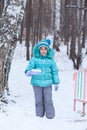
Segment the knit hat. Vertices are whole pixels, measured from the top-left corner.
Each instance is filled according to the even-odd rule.
[[[41,40],[38,44],[38,48],[42,47],[43,46],[47,48],[48,50],[51,43],[51,40],[49,39],[45,39],[47,40]]]

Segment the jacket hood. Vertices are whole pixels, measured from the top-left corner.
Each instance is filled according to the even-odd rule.
[[[33,57],[38,58],[42,57],[42,55],[40,53],[38,44],[36,44],[33,49]],[[53,49],[49,47],[47,51],[47,55],[44,57],[53,58],[55,54]]]

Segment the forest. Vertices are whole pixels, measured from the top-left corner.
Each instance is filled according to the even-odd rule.
[[[0,0],[0,96],[2,96],[4,92],[4,88],[9,89],[8,86],[8,80],[11,63],[14,52],[16,46],[16,42],[19,41],[21,45],[24,40],[26,44],[26,60],[29,60],[32,56],[30,52],[30,46],[34,46],[39,40],[44,39],[49,35],[53,35],[53,47],[56,51],[60,51],[60,47],[62,43],[63,44],[66,45],[67,49],[67,55],[72,62],[73,64],[73,68],[79,70],[82,63],[83,59],[87,54],[87,41],[86,43],[87,35],[87,0],[35,0],[25,0],[27,1],[21,0]]]

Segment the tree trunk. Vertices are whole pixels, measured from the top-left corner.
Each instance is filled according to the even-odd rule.
[[[26,4],[26,59],[29,60],[30,58],[29,46],[30,38],[30,31],[31,23],[31,19],[32,5],[32,0],[28,0]]]
[[[86,32],[86,28],[83,28],[83,32],[82,43],[82,47],[85,48],[85,42]],[[84,7],[85,9],[86,7],[86,10],[84,9],[84,16],[83,22],[85,22],[86,18],[87,19],[87,0],[85,0],[85,2]]]
[[[22,43],[23,34],[24,24],[24,20],[23,18],[21,26],[21,30],[19,38],[21,45]]]
[[[77,30],[77,8],[73,8],[71,9],[72,11],[72,23],[71,21],[72,27],[71,40],[70,53],[70,58],[72,59],[74,66],[75,69],[76,67],[76,54],[75,50],[76,44],[76,40],[77,32],[76,34]],[[77,6],[77,4],[76,0],[73,0],[73,3],[72,4]]]
[[[4,0],[0,0],[0,18],[2,13],[4,6]]]

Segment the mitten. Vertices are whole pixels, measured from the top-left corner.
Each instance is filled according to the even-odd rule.
[[[55,91],[57,91],[59,87],[58,84],[55,84]]]
[[[37,75],[41,73],[41,70],[37,69],[32,69],[31,71],[27,71],[26,74],[26,76],[30,76]]]
[[[28,71],[24,74],[26,74],[26,76],[32,76],[33,75],[32,71]]]

